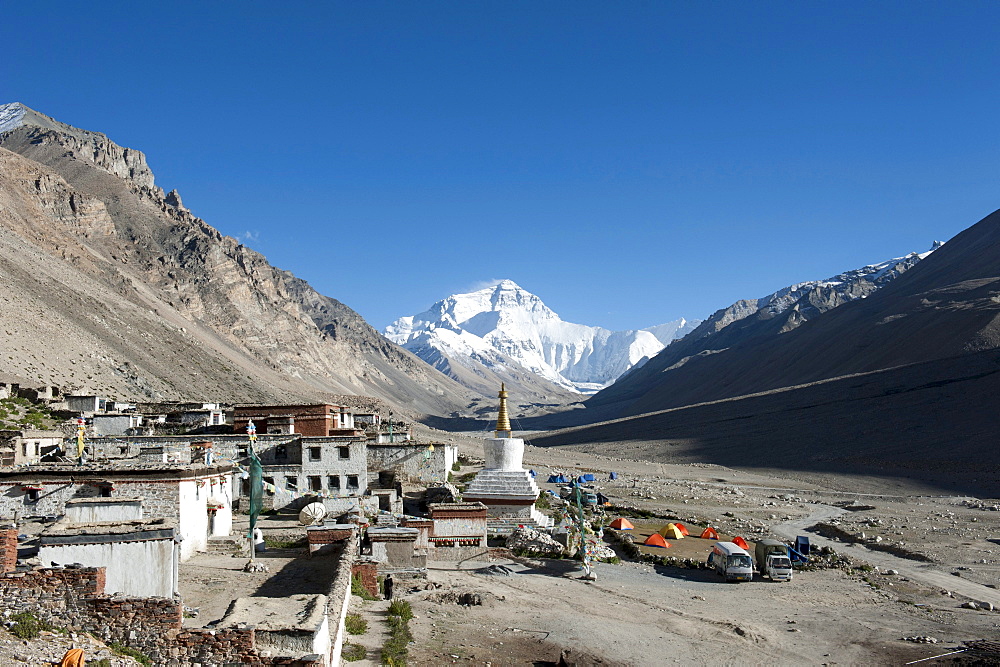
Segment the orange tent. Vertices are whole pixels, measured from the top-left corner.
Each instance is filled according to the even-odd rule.
[[[670,548],[671,545],[658,533],[654,533],[645,540],[643,544],[647,546],[652,546],[664,548]]]
[[[675,523],[675,525],[680,532],[685,536],[689,536],[689,532],[687,528],[681,523],[677,522],[679,523]]]
[[[634,525],[625,518],[620,517],[611,522],[610,527],[615,529],[622,530],[630,530],[634,529]]]
[[[745,540],[745,539],[740,536],[737,536],[733,539],[733,543],[743,549],[748,550],[749,546]]]
[[[700,538],[706,539],[710,539],[719,540],[719,536],[716,530],[709,526],[704,530],[700,536]]]
[[[684,535],[674,523],[669,523],[659,531],[659,534],[664,537],[670,539],[683,539]]]

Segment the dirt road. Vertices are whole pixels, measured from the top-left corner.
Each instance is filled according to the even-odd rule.
[[[817,547],[829,546],[838,552],[869,563],[884,570],[895,570],[901,575],[940,589],[955,592],[976,601],[990,602],[994,607],[1000,608],[1000,590],[955,576],[935,564],[921,563],[885,552],[869,549],[862,545],[847,544],[810,533],[810,543]],[[777,524],[772,527],[773,532],[782,538],[793,540],[805,530],[820,522],[824,522],[844,514],[845,509],[824,505],[816,505],[814,512],[807,517]]]

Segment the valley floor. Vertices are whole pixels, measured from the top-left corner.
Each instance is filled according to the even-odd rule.
[[[595,473],[600,489],[615,503],[677,517],[691,527],[713,525],[725,536],[740,535],[751,541],[763,537],[808,535],[816,548],[828,545],[851,560],[850,566],[797,573],[792,581],[726,584],[712,571],[628,562],[596,565],[596,582],[583,581],[576,561],[496,557],[494,561],[431,562],[426,580],[398,581],[395,596],[410,601],[415,615],[407,665],[554,665],[564,650],[577,665],[730,664],[901,664],[962,648],[965,642],[995,637],[1000,626],[1000,612],[967,608],[969,600],[1000,606],[1000,501],[949,496],[904,481],[869,478],[797,478],[786,473],[737,470],[709,464],[668,465],[556,448],[526,447],[525,460],[544,490],[557,490],[544,481],[550,472]],[[278,595],[319,591],[330,582],[320,559],[308,559],[302,549],[268,551],[269,574],[249,575],[238,571],[243,559],[205,553],[181,567],[184,603],[201,609],[198,618],[185,619],[188,626],[200,626],[220,616],[233,595]],[[347,639],[366,647],[368,657],[357,665],[377,665],[381,645],[386,641],[386,601],[367,602],[353,596],[350,609],[368,621],[368,632]],[[691,537],[650,553],[705,559],[712,542]],[[818,521],[827,525],[826,535],[864,536],[864,545],[852,545],[808,531]],[[481,440],[455,435],[454,439],[468,457],[482,457]],[[656,530],[665,520],[635,518],[637,536]],[[300,530],[293,522],[275,521],[264,529],[284,536]],[[482,605],[462,606],[456,601],[461,593],[477,593]],[[487,565],[504,565],[510,572],[482,572]],[[876,545],[896,545],[896,554],[871,549]],[[903,638],[932,637],[937,643],[921,643]],[[476,469],[465,465],[460,475]]]
[[[550,471],[595,472],[602,491],[614,501],[677,517],[694,525],[712,524],[725,534],[747,537],[808,535],[816,549],[826,544],[852,559],[853,567],[798,573],[792,582],[775,583],[757,578],[753,583],[725,584],[714,572],[632,563],[597,565],[597,581],[586,583],[574,561],[516,559],[495,561],[514,571],[509,577],[476,572],[487,563],[436,563],[428,575],[440,588],[399,591],[414,606],[412,664],[514,665],[555,663],[564,649],[581,665],[718,664],[900,664],[962,648],[964,642],[995,637],[1000,624],[1000,613],[962,607],[970,600],[1000,604],[1000,515],[991,502],[930,493],[931,489],[872,478],[805,479],[698,464],[672,465],[633,461],[557,448],[527,447],[525,462],[543,481]],[[901,557],[803,531],[818,520],[881,545],[902,541]],[[658,554],[704,558],[712,543],[691,537]],[[448,593],[478,592],[483,606],[460,607]],[[919,643],[905,638],[933,637],[938,643]],[[475,442],[462,446],[476,457]],[[924,554],[931,562],[913,560],[913,554]],[[607,480],[611,470],[620,474],[616,481]],[[838,506],[852,503],[853,512]]]

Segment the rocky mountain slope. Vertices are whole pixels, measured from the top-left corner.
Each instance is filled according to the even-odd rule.
[[[759,299],[742,300],[717,311],[681,340],[674,341],[652,360],[589,400],[588,407],[617,405],[619,409],[635,414],[634,410],[624,406],[640,397],[657,384],[670,383],[674,372],[688,364],[697,364],[706,357],[787,333],[826,312],[855,300],[864,299],[889,284],[942,245],[936,242],[928,252],[912,254],[844,272],[827,279],[794,284]]]
[[[948,489],[996,495],[1000,490],[992,471],[1000,465],[1000,455],[992,444],[996,424],[994,398],[1000,388],[1000,211],[964,231],[878,291],[828,311],[783,334],[750,339],[680,366],[660,371],[661,382],[648,375],[628,402],[602,406],[605,420],[615,406],[624,417],[538,436],[534,445],[585,444],[665,461],[705,461],[763,468],[918,478]]]
[[[411,351],[446,374],[477,390],[481,380],[468,380],[470,370],[475,378],[502,379],[513,387],[522,387],[531,392],[569,391],[591,393],[610,383],[636,364],[643,363],[662,349],[665,344],[685,334],[697,325],[682,319],[643,330],[615,331],[563,321],[536,296],[508,279],[494,286],[468,293],[452,295],[436,303],[423,313],[398,319],[385,330],[386,337]],[[539,386],[531,387],[532,375]]]
[[[318,292],[290,273],[271,266],[262,255],[221,234],[185,208],[177,192],[166,194],[157,186],[142,152],[116,145],[103,134],[79,130],[15,103],[0,106],[0,276],[6,297],[0,300],[0,331],[4,332],[0,371],[34,383],[54,383],[68,390],[105,393],[124,398],[204,399],[240,402],[282,400],[312,401],[338,394],[369,394],[411,413],[447,414],[465,407],[473,397],[471,392],[381,336],[347,306]]]

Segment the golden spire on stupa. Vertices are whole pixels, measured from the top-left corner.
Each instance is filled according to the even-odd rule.
[[[497,424],[495,429],[497,438],[509,438],[513,436],[507,409],[507,393],[503,382],[498,396],[500,400],[499,405]]]

